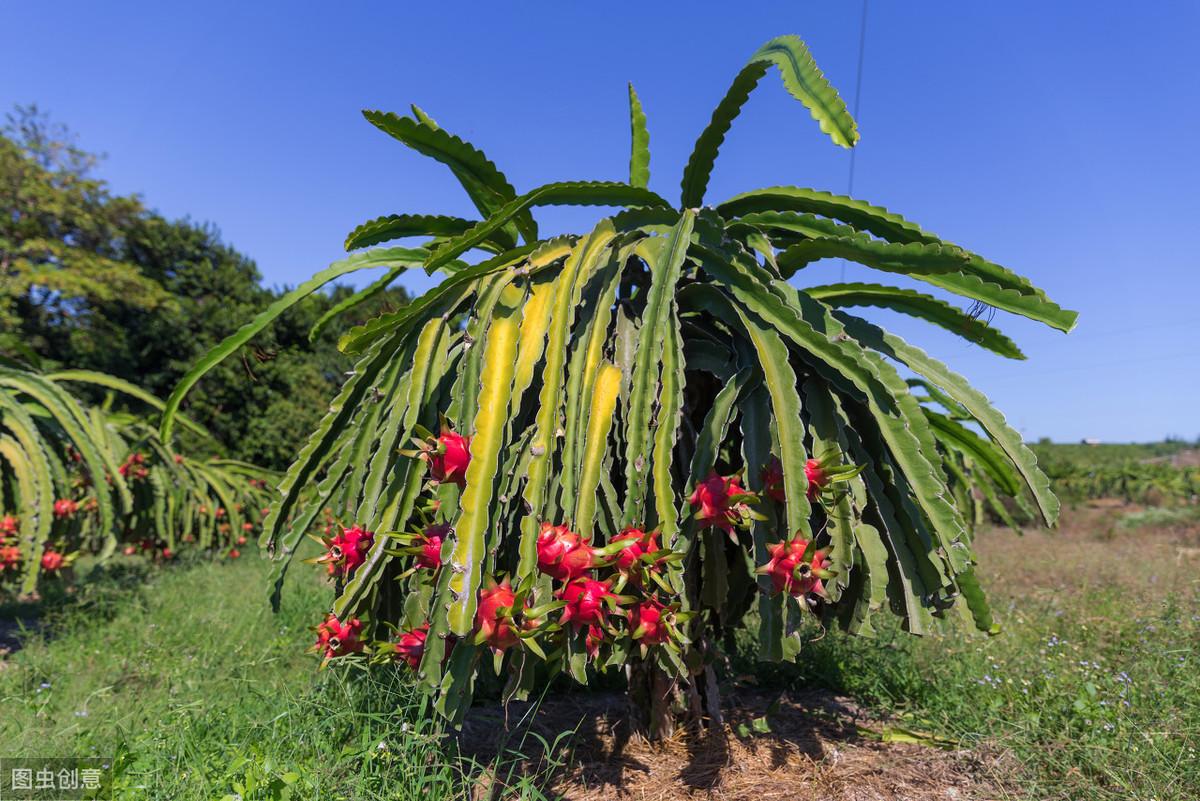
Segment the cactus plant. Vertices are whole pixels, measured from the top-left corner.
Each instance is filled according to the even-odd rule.
[[[898,615],[914,635],[937,628],[961,613],[986,631],[994,625],[974,572],[970,525],[951,488],[955,474],[947,454],[968,453],[1029,493],[1046,524],[1054,524],[1060,507],[1033,455],[984,396],[948,367],[850,309],[876,306],[925,319],[1006,358],[1024,358],[1014,343],[973,312],[913,289],[873,283],[827,283],[818,261],[835,256],[925,283],[979,307],[994,307],[1068,332],[1076,319],[1023,277],[881,208],[846,196],[794,186],[759,188],[707,206],[705,189],[722,141],[751,91],[772,67],[835,144],[851,148],[859,138],[854,122],[800,39],[784,35],[756,50],[716,108],[687,163],[677,205],[648,189],[649,137],[640,100],[629,86],[632,148],[627,182],[553,182],[519,194],[486,156],[414,106],[411,115],[365,111],[376,128],[450,168],[479,211],[479,219],[396,213],[366,222],[348,235],[346,249],[360,251],[315,276],[220,345],[189,373],[168,402],[164,435],[188,387],[295,301],[332,279],[369,265],[390,270],[355,297],[368,297],[414,266],[443,279],[409,306],[344,332],[339,346],[359,361],[281,484],[263,539],[278,560],[275,593],[301,538],[323,509],[376,535],[361,565],[338,581],[332,615],[364,621],[364,636],[384,641],[387,627],[428,632],[409,660],[443,714],[457,720],[469,705],[477,671],[507,667],[509,697],[529,691],[543,664],[585,683],[596,670],[625,669],[645,727],[658,736],[670,731],[674,709],[702,710],[719,720],[714,669],[720,636],[755,611],[761,659],[782,660],[797,654],[799,624],[809,616],[865,634],[878,614]],[[560,204],[619,207],[579,235],[540,236],[533,209]],[[955,407],[952,428],[911,393],[900,364]],[[439,570],[418,569],[421,530],[442,525]],[[954,439],[965,418],[978,428],[964,444]],[[409,237],[424,238],[418,247],[375,246]]]

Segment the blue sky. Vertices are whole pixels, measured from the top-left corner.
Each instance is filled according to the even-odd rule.
[[[690,147],[734,74],[757,44],[781,33],[799,33],[848,102],[854,102],[861,2],[522,2],[483,3],[5,3],[6,43],[0,54],[0,106],[34,102],[76,131],[83,147],[109,155],[101,170],[118,192],[138,192],[161,213],[216,223],[228,241],[257,260],[268,284],[294,284],[339,256],[345,233],[364,219],[393,211],[474,213],[448,172],[381,135],[358,115],[363,107],[402,111],[417,102],[448,128],[486,150],[519,190],[559,179],[621,179],[627,174],[628,134],[625,83],[634,81],[650,118],[652,187],[673,200]],[[1138,440],[1200,435],[1200,267],[1196,244],[1200,206],[1200,163],[1195,144],[1200,125],[1200,4],[1192,2],[963,2],[872,0],[868,18],[854,192],[1031,277],[1062,305],[1081,312],[1080,324],[1069,337],[999,312],[994,322],[1023,345],[1029,361],[1009,362],[920,324],[878,317],[969,376],[1028,438]],[[708,196],[710,202],[746,189],[784,183],[846,191],[849,154],[829,144],[772,75],[761,84],[725,144]],[[595,211],[545,215],[544,228],[581,228]],[[831,262],[810,267],[815,282],[837,279],[843,267]],[[847,278],[869,278],[870,272],[850,267]]]

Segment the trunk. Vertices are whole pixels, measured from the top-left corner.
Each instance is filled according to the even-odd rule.
[[[627,669],[628,685],[629,718],[632,732],[650,741],[659,741],[670,738],[680,727],[698,731],[707,726],[720,728],[723,724],[718,686],[712,666],[707,666],[687,680],[675,680],[652,659],[634,659]]]

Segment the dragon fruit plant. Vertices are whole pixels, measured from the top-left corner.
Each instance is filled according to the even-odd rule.
[[[177,453],[159,437],[157,430],[131,414],[112,412],[108,405],[87,407],[66,390],[66,384],[84,382],[161,409],[163,402],[128,382],[100,373],[74,370],[45,374],[13,365],[0,365],[0,595],[35,593],[42,578],[69,581],[71,564],[84,553],[103,560],[117,552],[145,554],[156,561],[170,561],[184,542],[206,549],[226,548],[240,532],[256,530],[265,515],[259,513],[268,499],[265,483],[275,477],[251,465],[225,460],[194,460]],[[225,519],[218,519],[205,510],[219,507],[232,509]],[[206,435],[205,430],[188,419],[183,421],[195,434]]]
[[[372,266],[387,272],[318,321],[319,330],[414,267],[440,277],[440,283],[407,306],[344,332],[339,347],[358,362],[280,485],[262,540],[278,560],[274,596],[300,540],[326,508],[345,529],[374,533],[360,563],[337,570],[334,618],[362,621],[362,638],[411,669],[445,716],[458,720],[469,705],[477,672],[492,669],[508,677],[507,697],[520,696],[558,670],[585,684],[597,671],[625,670],[639,723],[654,736],[668,733],[682,710],[719,719],[716,673],[721,637],[753,614],[762,660],[793,658],[806,618],[866,635],[878,615],[897,615],[914,635],[937,629],[961,614],[986,631],[994,626],[974,571],[970,523],[950,487],[958,429],[970,423],[975,462],[1015,479],[1004,491],[1027,491],[1048,525],[1060,508],[1032,454],[987,399],[947,366],[852,310],[873,306],[918,317],[1006,358],[1024,358],[1014,343],[978,316],[934,295],[881,283],[830,283],[823,259],[838,257],[930,285],[976,308],[995,307],[1068,332],[1076,320],[1029,281],[878,206],[829,192],[787,185],[747,191],[713,204],[705,195],[718,150],[746,99],[772,66],[834,144],[853,147],[857,126],[799,38],[784,36],[764,44],[737,75],[687,160],[676,204],[650,190],[647,118],[631,85],[629,95],[632,148],[627,182],[553,182],[519,194],[486,156],[414,106],[411,116],[369,110],[364,117],[381,131],[448,167],[479,211],[479,220],[432,214],[391,214],[361,224],[346,240],[353,255],[314,276],[209,353],[184,379],[168,401],[163,436],[189,387],[293,303],[337,277]],[[541,236],[533,211],[549,205],[618,207],[580,234]],[[897,370],[904,367],[965,414],[951,427],[940,424]],[[415,237],[415,246],[375,246]]]

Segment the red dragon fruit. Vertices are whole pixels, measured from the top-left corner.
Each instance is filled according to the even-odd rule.
[[[68,499],[57,499],[53,505],[53,514],[56,519],[67,519],[73,517],[78,509],[78,505],[74,500]]]
[[[394,646],[396,659],[405,663],[415,671],[419,666],[422,658],[430,625],[426,624],[415,629],[400,634]]]
[[[631,612],[629,624],[632,631],[632,638],[640,641],[645,645],[649,646],[663,644],[669,640],[669,632],[664,618],[666,606],[656,599],[652,598],[635,606]]]
[[[592,566],[595,560],[595,555],[592,546],[564,525],[554,526],[549,523],[543,523],[537,541],[538,568],[544,573],[560,581],[569,582],[585,574]]]
[[[242,527],[243,531],[248,532],[252,532],[254,529],[254,525],[249,522],[243,522]]]
[[[764,489],[768,497],[779,503],[786,503],[786,495],[784,489],[784,476],[781,461],[776,457],[772,456],[768,463],[762,468],[761,477]]]
[[[655,560],[653,564],[647,565],[642,559],[643,555],[656,553],[662,550],[656,531],[646,532],[638,528],[628,527],[612,539],[614,543],[627,541],[631,543],[618,552],[614,563],[617,570],[628,579],[639,585],[642,580],[642,572],[640,568],[645,567],[651,570],[657,570],[662,563],[662,558]]]
[[[606,599],[619,597],[613,593],[609,582],[586,578],[579,578],[565,586],[558,594],[558,598],[566,602],[560,621],[564,625],[570,621],[577,628],[586,625],[603,626],[607,619]]]
[[[789,542],[781,542],[767,547],[771,559],[756,571],[770,576],[776,593],[787,592],[794,596],[799,597],[810,592],[823,593],[824,589],[817,571],[824,572],[826,563],[825,553],[818,551],[813,554],[810,562],[801,561],[810,542],[802,538],[796,538]]]
[[[720,476],[714,471],[702,482],[698,484],[690,498],[690,502],[696,511],[696,520],[699,527],[714,526],[732,535],[734,526],[739,521],[741,508],[745,500],[751,499],[752,494],[740,487],[740,477],[736,475],[725,477]]]
[[[589,658],[595,659],[599,652],[600,646],[605,640],[605,633],[603,628],[597,625],[589,625],[585,640],[585,650]]]
[[[439,483],[447,482],[456,484],[461,488],[465,487],[465,475],[470,459],[470,438],[443,427],[441,434],[432,441],[425,444],[421,456],[428,462],[433,480]]]
[[[805,468],[805,473],[808,484],[807,495],[810,501],[815,501],[818,497],[821,489],[829,483],[829,478],[824,469],[823,465],[819,460],[810,458],[806,461]]]
[[[248,541],[247,537],[243,535],[237,538],[236,543],[237,545],[242,546],[246,545]]]
[[[515,594],[509,582],[506,578],[501,584],[490,582],[488,587],[481,590],[478,603],[475,622],[481,638],[495,652],[501,652],[517,644],[519,638],[512,619],[511,608],[515,603]],[[506,614],[500,611],[506,608],[510,608]]]
[[[11,568],[16,568],[19,564],[21,560],[21,552],[19,548],[15,546],[0,546],[0,571],[6,571]]]
[[[16,534],[20,523],[16,517],[10,515],[6,515],[0,519],[0,540],[7,536]]]
[[[348,577],[365,561],[366,555],[373,543],[374,534],[357,526],[343,528],[342,532],[326,542],[328,549],[327,553],[316,561],[328,564],[328,574],[335,577]]]
[[[228,553],[228,558],[232,559],[236,559],[240,557],[240,551],[233,547]]]
[[[60,553],[53,550],[46,550],[43,554],[40,561],[42,570],[51,573],[58,572],[65,564],[65,557]]]
[[[419,535],[420,552],[415,555],[414,563],[417,568],[437,571],[441,564],[441,549],[445,538],[450,534],[451,525],[443,523],[430,525]]]
[[[762,470],[762,478],[766,493],[772,499],[781,503],[786,503],[786,495],[784,489],[784,477],[781,463],[778,458],[772,457],[770,461]],[[830,478],[820,460],[810,458],[806,462],[804,470],[808,485],[807,496],[810,501],[816,501],[820,492],[829,482]]]
[[[331,613],[316,629],[317,639],[313,649],[319,653],[323,653],[324,659],[329,659],[363,651],[365,646],[360,639],[362,628],[362,623],[359,619],[355,618],[343,623],[339,621],[337,617]]]

